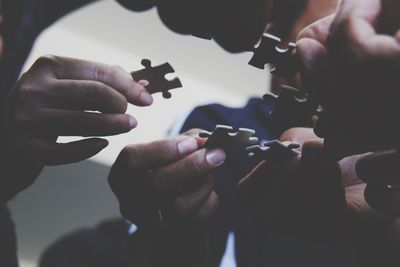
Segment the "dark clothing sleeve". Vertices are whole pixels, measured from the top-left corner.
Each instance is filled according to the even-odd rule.
[[[17,255],[15,228],[13,223],[9,212],[6,206],[2,205],[0,208],[0,266],[9,267],[18,267]]]
[[[1,31],[4,43],[4,49],[0,63],[0,99],[4,97],[14,86],[18,78],[22,68],[31,50],[36,39],[41,32],[63,16],[86,4],[96,0],[9,0],[1,2],[1,7],[4,18],[4,23],[1,28]]]

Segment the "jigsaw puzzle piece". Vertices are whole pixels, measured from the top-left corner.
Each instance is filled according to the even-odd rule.
[[[219,147],[225,149],[231,149],[243,147],[250,145],[257,144],[258,142],[258,138],[254,137],[255,131],[251,129],[241,128],[240,127],[238,131],[234,131],[233,127],[224,125],[217,125],[213,132],[203,131],[198,135],[203,138],[208,138],[205,144],[206,147]]]
[[[153,94],[161,92],[164,98],[171,98],[172,96],[169,90],[180,88],[183,86],[179,78],[175,78],[171,80],[167,80],[165,77],[166,75],[171,73],[175,73],[175,71],[169,63],[165,63],[161,65],[153,67],[151,61],[147,59],[143,59],[141,63],[145,68],[141,70],[131,73],[133,79],[137,82],[141,80],[145,80],[149,81],[149,85],[145,87],[149,92],[149,93]]]
[[[294,150],[300,147],[300,145],[296,143],[285,144],[277,140],[267,142],[263,142],[259,145],[251,146],[245,149],[249,153],[249,157],[254,157],[258,158],[263,159],[271,158],[281,160],[286,160],[299,155],[299,151]]]
[[[255,67],[260,69],[264,69],[267,64],[271,64],[271,73],[278,76],[286,78],[293,77],[298,70],[297,60],[291,55],[296,47],[296,43],[289,43],[286,48],[281,48],[282,40],[278,37],[271,34],[265,33],[257,47],[254,48],[254,54],[249,64]]]
[[[263,96],[264,100],[268,103],[273,105],[273,109],[270,115],[278,124],[281,130],[285,130],[296,127],[305,127],[309,126],[312,117],[317,114],[317,106],[310,100],[309,95],[300,93],[298,89],[288,86],[282,85],[280,94],[277,96],[273,94],[267,94]]]

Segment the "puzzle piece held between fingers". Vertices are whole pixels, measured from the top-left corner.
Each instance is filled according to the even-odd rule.
[[[175,73],[175,71],[169,63],[165,63],[161,65],[153,67],[151,61],[147,59],[143,59],[141,63],[145,68],[141,70],[133,72],[131,74],[134,80],[138,82],[141,80],[145,80],[149,81],[149,85],[145,87],[149,93],[153,94],[161,92],[163,95],[163,97],[167,99],[173,97],[169,91],[170,90],[183,87],[179,78],[175,78],[171,80],[167,80],[165,77],[166,75],[171,73]]]
[[[263,159],[271,158],[281,160],[286,160],[299,155],[299,151],[294,150],[300,147],[300,145],[296,143],[285,144],[277,140],[273,140],[275,141],[263,142],[259,145],[250,146],[245,150],[249,153],[249,157],[255,157]]]
[[[205,147],[217,147],[225,149],[231,149],[244,147],[249,145],[253,145],[258,143],[258,138],[254,137],[255,131],[251,129],[241,128],[240,127],[238,131],[234,131],[233,127],[224,125],[217,125],[213,132],[203,131],[198,135],[203,138],[208,138],[205,144]]]
[[[249,64],[255,67],[260,69],[264,69],[266,64],[270,64],[272,66],[271,71],[272,74],[285,78],[289,78],[294,76],[298,70],[298,66],[296,60],[292,54],[292,53],[296,47],[296,43],[289,43],[286,49],[279,48],[283,41],[280,38],[268,33],[264,33],[263,37],[257,47],[253,49],[254,54]]]
[[[285,130],[296,127],[305,127],[309,126],[312,116],[317,114],[317,108],[310,99],[308,94],[301,94],[298,89],[288,86],[282,85],[280,94],[277,96],[273,94],[267,94],[263,96],[264,100],[267,102],[272,103],[273,109],[270,115],[279,124],[282,129],[280,130]]]

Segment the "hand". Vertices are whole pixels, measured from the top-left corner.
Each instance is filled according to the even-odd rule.
[[[322,140],[310,134],[312,129],[290,129],[283,136],[283,141],[294,141],[302,145],[300,155],[289,162],[277,162],[272,159],[266,160],[258,166],[246,177],[242,179],[239,185],[239,196],[244,209],[248,210],[249,216],[255,216],[262,221],[270,231],[300,237],[306,240],[344,242],[348,245],[353,242],[365,249],[369,249],[384,239],[388,246],[393,228],[393,218],[383,216],[366,203],[363,193],[366,185],[355,174],[355,163],[358,158],[357,156],[347,158],[338,163],[330,161],[323,155]],[[377,254],[383,249],[375,247]]]
[[[44,165],[54,165],[65,164],[80,161],[91,157],[106,147],[108,143],[106,139],[90,138],[64,144],[55,142],[59,136],[102,136],[113,135],[127,132],[136,127],[137,123],[136,119],[125,113],[128,103],[144,106],[152,104],[152,99],[143,86],[135,82],[129,73],[118,67],[80,60],[60,57],[48,56],[37,60],[28,72],[23,75],[5,101],[0,122],[1,126],[1,175],[4,182],[1,186],[1,200],[9,198],[32,183]]]
[[[333,159],[339,159],[349,155],[359,154],[370,151],[395,147],[399,145],[398,137],[400,133],[396,123],[399,112],[397,100],[400,94],[396,87],[400,82],[398,73],[400,69],[400,30],[400,20],[398,14],[400,6],[399,1],[393,0],[382,1],[378,0],[365,1],[361,0],[343,0],[336,15],[322,19],[305,29],[299,36],[297,51],[302,67],[302,75],[305,89],[320,100],[324,110],[314,129],[318,135],[325,138],[324,148]]]
[[[218,205],[218,198],[213,189],[213,183],[210,175],[212,171],[222,164],[225,159],[225,152],[219,149],[210,150],[202,148],[205,139],[188,136],[181,136],[145,144],[127,146],[121,153],[113,167],[109,177],[109,182],[120,203],[121,214],[126,218],[137,225],[139,229],[144,229],[150,231],[156,231],[163,227],[168,228],[168,230],[177,229],[182,233],[186,229],[194,229],[205,224],[210,220]]]
[[[373,153],[368,153],[359,159],[356,165],[356,169],[359,176],[368,184],[365,191],[365,198],[370,205],[381,212],[390,216],[400,217],[400,190],[399,185],[400,169],[399,165],[400,161],[400,153],[398,149]]]
[[[109,182],[113,191],[119,200],[121,213],[127,219],[136,224],[139,230],[135,233],[131,246],[136,247],[138,251],[135,258],[139,265],[152,266],[166,265],[171,266],[205,266],[206,256],[206,243],[207,225],[213,217],[218,205],[218,196],[213,190],[213,183],[210,173],[225,161],[225,152],[220,149],[203,149],[204,140],[194,136],[197,131],[192,131],[186,135],[146,144],[127,146],[121,153],[111,171],[109,178]]]

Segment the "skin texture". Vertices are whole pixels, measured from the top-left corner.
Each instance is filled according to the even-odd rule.
[[[98,153],[108,145],[108,141],[100,138],[89,138],[65,144],[57,143],[57,138],[61,136],[81,136],[86,137],[115,135],[127,132],[136,127],[137,123],[136,119],[129,115],[125,114],[128,102],[139,106],[146,106],[152,104],[152,98],[142,85],[133,81],[129,73],[119,67],[81,60],[51,56],[46,56],[37,60],[28,72],[24,74],[5,100],[0,122],[2,130],[1,147],[2,169],[5,179],[2,184],[1,200],[6,201],[18,192],[32,184],[43,166],[51,166],[76,162],[89,158]]]
[[[323,153],[323,140],[318,138],[312,133],[312,129],[296,128],[285,132],[281,137],[281,141],[294,141],[301,144],[301,155],[287,162],[277,162],[272,159],[268,159],[255,168],[250,174],[241,180],[238,188],[240,201],[242,208],[248,215],[262,221],[268,231],[288,236],[296,236],[302,239],[323,244],[338,244],[346,249],[353,250],[360,266],[375,266],[379,264],[383,266],[396,266],[391,264],[397,261],[395,250],[399,244],[395,237],[397,231],[394,218],[384,216],[367,204],[363,193],[367,184],[357,176],[354,166],[358,156],[349,157],[337,163],[329,160]]]
[[[223,163],[225,159],[225,152],[220,149],[209,149],[203,148],[205,140],[198,137],[198,130],[193,130],[185,135],[146,144],[132,145],[128,146],[123,150],[112,168],[109,178],[110,185],[119,200],[121,213],[126,218],[138,226],[139,232],[136,236],[135,246],[139,246],[141,251],[134,259],[141,266],[158,266],[167,262],[172,266],[204,266],[202,262],[205,258],[205,241],[207,225],[213,217],[218,205],[218,197],[214,190],[211,172]]]
[[[316,124],[316,132],[320,135],[325,137],[325,151],[333,158],[340,158],[346,155],[371,151],[398,148],[398,128],[396,124],[398,111],[396,100],[399,94],[394,86],[399,83],[397,73],[399,68],[400,42],[398,29],[400,24],[399,18],[396,14],[400,7],[400,2],[388,0],[382,1],[351,1],[345,0],[341,5],[336,16],[323,19],[306,28],[299,36],[297,52],[303,65],[303,79],[306,87],[321,98],[327,111]],[[360,177],[368,183],[365,192],[365,197],[368,203],[381,212],[391,216],[399,216],[398,159],[399,152],[395,149],[368,154],[357,163],[357,171]]]
[[[213,189],[213,183],[210,177],[212,170],[221,165],[225,159],[225,153],[219,149],[209,150],[202,147],[204,140],[196,137],[192,131],[193,137],[181,136],[145,144],[127,146],[120,154],[110,173],[109,180],[112,189],[119,199],[121,204],[121,213],[139,227],[152,230],[162,223],[171,228],[177,227],[181,231],[185,225],[189,226],[193,223],[207,223],[212,216],[219,200]],[[162,219],[160,219],[160,209],[162,213]]]
[[[160,255],[168,255],[168,262],[174,266],[186,266],[201,262],[204,257],[205,244],[204,239],[207,234],[207,223],[213,219],[214,212],[218,207],[217,196],[214,192],[210,177],[212,171],[217,167],[205,163],[204,150],[200,145],[205,141],[197,139],[198,147],[194,147],[186,154],[170,154],[176,150],[177,144],[182,137],[176,139],[167,139],[148,144],[127,146],[121,153],[110,173],[109,182],[119,201],[122,215],[134,223],[139,227],[140,237],[151,244],[147,249],[147,260],[157,258],[165,258]],[[323,12],[318,16],[315,9],[308,10],[304,13],[295,28],[295,32],[291,33],[292,38],[296,36],[303,23],[309,23],[308,16],[315,20],[327,13],[332,11],[332,5],[327,5],[325,9],[318,9]],[[164,22],[168,25],[168,13],[163,13],[162,6],[158,9]],[[195,254],[200,257],[193,256],[193,249],[191,245],[195,245],[197,250],[204,252]],[[155,249],[153,244],[169,244],[166,246],[159,246]],[[160,224],[160,209],[164,222]],[[189,33],[182,29],[175,29],[179,32]],[[312,0],[311,7],[319,1]],[[279,25],[275,24],[273,29],[279,29]],[[177,167],[184,163],[186,167]],[[149,266],[157,266],[157,263],[153,263]],[[183,190],[176,193],[176,189]],[[157,235],[151,234],[155,232],[159,233]],[[236,28],[231,25],[232,29]]]
[[[398,138],[399,131],[397,125],[392,122],[397,120],[397,107],[398,91],[393,86],[399,83],[397,74],[399,70],[400,46],[399,34],[391,29],[399,26],[398,19],[391,19],[384,13],[388,10],[398,10],[398,1],[369,1],[347,0],[342,2],[336,15],[317,22],[305,29],[299,36],[297,51],[303,69],[302,76],[305,88],[321,100],[325,111],[316,125],[315,130],[318,135],[325,138],[325,150],[334,159],[339,159],[349,155],[362,153],[375,150],[388,149],[398,146]]]

